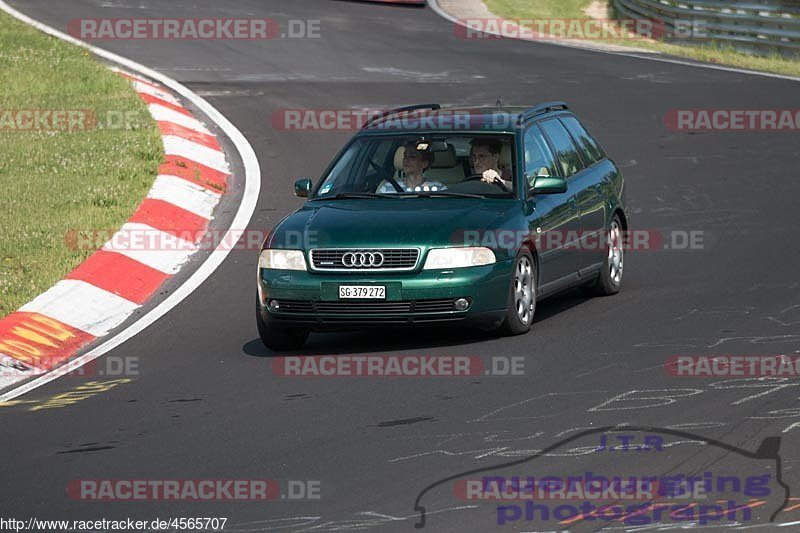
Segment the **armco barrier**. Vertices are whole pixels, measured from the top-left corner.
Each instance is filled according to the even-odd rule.
[[[776,49],[789,54],[800,54],[800,2],[781,0],[613,0],[613,4],[619,15],[626,17],[656,19],[663,21],[668,33],[678,36],[685,32],[687,24],[695,23],[703,34],[702,39],[709,39],[730,44],[736,47],[761,52]],[[699,36],[693,35],[685,40],[692,40]]]

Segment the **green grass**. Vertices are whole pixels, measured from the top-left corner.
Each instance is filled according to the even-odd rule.
[[[759,56],[740,51],[724,44],[712,43],[695,46],[671,44],[657,41],[638,39],[601,40],[605,43],[651,50],[674,56],[688,58],[711,63],[745,69],[795,76],[800,76],[800,59],[787,58],[776,52],[767,56]],[[591,5],[591,0],[485,0],[486,5],[497,16],[513,19],[585,18],[584,9]],[[607,18],[615,18],[614,14],[609,14]],[[610,2],[602,1],[607,7]]]
[[[133,212],[152,184],[163,156],[163,149],[158,129],[128,82],[110,71],[83,50],[36,31],[0,12],[0,113],[19,110],[91,110],[105,126],[79,131],[21,131],[11,129],[0,120],[0,302],[0,317],[5,316],[51,286],[86,258],[93,251],[71,249],[65,238],[69,230],[117,229]],[[121,127],[118,117],[128,117],[128,123]]]
[[[537,19],[556,18],[582,18],[586,16],[583,11],[591,2],[591,0],[485,0],[486,4],[494,14],[507,18],[518,19],[533,18]]]

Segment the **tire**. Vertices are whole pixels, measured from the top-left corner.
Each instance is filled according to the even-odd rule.
[[[525,250],[518,255],[515,261],[510,284],[508,307],[504,321],[498,330],[500,334],[507,336],[521,335],[530,331],[535,313],[537,292],[536,285],[536,270],[535,263],[529,251]]]
[[[273,351],[294,350],[302,348],[306,341],[309,335],[309,330],[301,328],[295,328],[280,326],[271,321],[265,321],[262,315],[257,295],[256,308],[256,318],[259,335],[262,342],[267,348]]]
[[[620,291],[624,270],[624,254],[623,227],[619,215],[615,213],[607,231],[606,255],[600,274],[595,283],[588,286],[588,292],[594,295],[601,296],[606,296],[615,294]]]

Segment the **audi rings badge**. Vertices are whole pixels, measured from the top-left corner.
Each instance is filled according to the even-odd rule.
[[[346,252],[342,258],[343,265],[348,268],[379,268],[383,265],[385,260],[384,255],[380,252]]]

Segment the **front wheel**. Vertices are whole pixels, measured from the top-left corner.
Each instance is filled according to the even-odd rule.
[[[504,322],[500,327],[500,332],[504,335],[518,335],[526,333],[531,329],[536,306],[536,271],[535,264],[531,255],[528,251],[523,251],[517,258],[514,265],[509,295],[509,303]]]
[[[306,341],[309,335],[309,331],[301,328],[291,328],[276,324],[272,321],[265,321],[262,315],[257,295],[256,314],[256,318],[259,335],[262,342],[267,348],[273,351],[290,350],[294,350],[302,348]]]

